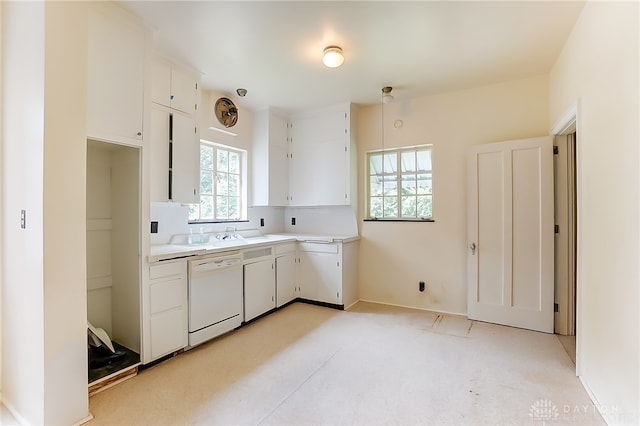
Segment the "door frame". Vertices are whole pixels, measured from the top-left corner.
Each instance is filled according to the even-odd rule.
[[[581,252],[580,238],[581,232],[580,220],[581,180],[580,181],[581,171],[580,153],[578,142],[580,138],[581,120],[581,104],[580,99],[576,99],[567,109],[554,124],[550,131],[550,135],[554,137],[576,132],[575,155],[575,189],[574,193],[575,201],[575,232],[574,236],[575,248],[575,254],[574,258],[575,268],[575,325],[574,323],[576,342],[576,375],[580,376],[582,371],[581,364],[582,342],[580,336],[581,320],[583,315],[582,310],[582,297],[581,274],[580,261],[582,257]]]

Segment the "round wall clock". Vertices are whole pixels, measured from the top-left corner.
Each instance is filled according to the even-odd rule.
[[[221,124],[226,127],[233,127],[237,123],[238,115],[238,111],[234,103],[230,99],[225,97],[220,97],[216,102],[214,108],[214,112],[216,117]]]

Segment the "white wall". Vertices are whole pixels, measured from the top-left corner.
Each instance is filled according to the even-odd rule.
[[[361,241],[359,266],[361,299],[445,312],[466,314],[467,289],[466,258],[466,154],[469,147],[476,144],[547,135],[549,130],[547,104],[547,77],[542,76],[451,93],[393,102],[384,106],[385,148],[426,144],[433,144],[433,200],[434,223],[360,222]],[[358,218],[362,219],[365,192],[363,188],[366,152],[382,148],[380,105],[360,109],[358,117],[359,179],[358,191],[360,195]],[[427,290],[423,293],[418,292],[418,283],[421,279],[426,282]],[[403,120],[403,126],[397,130],[392,124],[398,119]]]
[[[45,8],[43,3],[2,2],[3,62],[3,148],[3,240],[2,320],[3,402],[21,420],[35,424],[44,424],[44,303],[43,280],[43,197],[44,79],[44,34]],[[20,229],[20,212],[24,208],[27,212],[27,229]]]
[[[3,172],[2,151],[3,142],[2,119],[3,121],[2,106],[2,62],[3,55],[2,52],[2,31],[0,30],[0,200],[4,199],[2,193]],[[2,265],[3,256],[2,253],[2,245],[0,242],[0,404],[2,400],[2,284],[3,280]],[[3,241],[3,234],[2,230],[4,221],[3,220],[3,211],[0,206],[0,241]],[[0,29],[2,26],[2,7],[0,4]]]
[[[349,236],[358,235],[358,230],[357,221],[354,211],[350,205],[344,206],[327,206],[305,207],[289,207],[285,209],[284,222],[285,231],[289,233],[299,234],[343,236]],[[292,225],[292,218],[296,218],[296,225]]]
[[[639,405],[640,397],[639,306],[640,260],[639,227],[639,116],[639,3],[588,2],[585,7],[550,74],[549,118],[551,123],[556,122],[573,103],[578,101],[577,144],[578,227],[577,234],[578,253],[577,276],[578,283],[577,354],[578,374],[610,424],[640,424]]]
[[[198,112],[198,120],[201,140],[202,139],[246,150],[250,150],[252,145],[253,131],[253,114],[251,110],[243,106],[238,97],[216,91],[208,90],[202,90]],[[238,109],[238,120],[236,125],[230,128],[226,128],[219,123],[213,112],[213,108],[217,99],[224,96],[231,99],[235,104]],[[237,136],[229,135],[209,128],[212,127],[237,134]]]
[[[86,334],[86,269],[84,259],[86,255],[86,213],[86,120],[87,4],[74,2],[45,2],[45,69],[43,209],[44,301],[45,361],[44,418],[46,424],[73,424],[88,416],[87,370],[79,367],[87,365]]]
[[[36,2],[3,2],[3,160],[3,262],[2,357],[4,366],[3,383],[3,400],[19,420],[32,424],[73,424],[88,416],[86,353],[85,235],[84,212],[85,206],[86,38],[86,7],[80,3]],[[27,228],[19,229],[20,209],[27,209]]]

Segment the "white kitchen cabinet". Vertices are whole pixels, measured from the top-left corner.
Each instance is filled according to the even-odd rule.
[[[243,280],[244,286],[244,322],[249,321],[270,310],[276,308],[276,297],[275,267],[272,247],[262,247],[243,252],[244,272]]]
[[[315,301],[348,307],[357,301],[357,241],[346,243],[339,242],[329,243],[316,243],[304,242],[299,244],[298,251],[299,262],[297,271],[298,293],[297,297]]]
[[[252,153],[251,157],[252,177],[252,206],[288,206],[289,186],[289,153],[288,130],[288,119],[285,114],[270,108],[254,113]]]
[[[187,287],[187,261],[176,261],[149,265],[149,318],[148,318],[150,334],[150,354],[143,354],[143,362],[146,363],[183,348],[188,345],[188,322]]]
[[[298,262],[296,268],[296,281],[297,285],[295,288],[296,297],[298,298],[315,301],[317,294],[317,285],[316,274],[314,268],[314,263],[307,252],[302,251],[298,253]]]
[[[312,261],[312,267],[316,275],[316,300],[322,302],[342,305],[342,267],[341,256],[337,254],[313,253],[309,253],[309,257]]]
[[[192,115],[196,114],[198,102],[198,79],[197,77],[170,63],[160,59],[156,59],[153,65],[153,69],[151,95],[152,102]]]
[[[150,191],[151,201],[171,201],[183,203],[199,203],[199,141],[196,123],[192,117],[159,105],[153,105],[151,109],[150,131],[151,161],[151,174]]]
[[[340,246],[338,243],[329,244],[309,243],[303,243],[300,245],[301,285],[301,290],[300,297],[311,300],[334,304],[342,304],[341,292],[342,288],[341,273],[341,256],[339,252]]]
[[[170,113],[167,109],[153,105],[151,110],[149,136],[150,146],[150,197],[151,201],[160,202],[165,202],[169,200],[169,155],[170,147],[169,143]]]
[[[296,298],[296,255],[296,247],[295,243],[288,243],[275,246],[276,276],[276,307],[280,307],[288,303]]]
[[[89,16],[88,35],[87,104],[87,136],[92,139],[140,145],[143,137],[144,83],[146,33],[135,19],[119,8],[108,4],[98,3],[92,5]]]
[[[171,148],[172,158],[170,174],[171,178],[170,197],[172,201],[182,203],[199,203],[199,180],[200,176],[199,161],[199,139],[196,124],[193,118],[175,111],[171,113],[172,122],[170,135],[171,137]]]
[[[290,162],[290,186],[289,205],[296,206],[344,205],[355,205],[357,198],[356,194],[357,172],[357,157],[354,118],[355,108],[349,103],[298,113],[291,117],[290,132],[291,147]]]
[[[244,320],[248,321],[276,307],[275,296],[275,281],[274,264],[273,260],[263,260],[258,262],[252,263],[244,266]]]

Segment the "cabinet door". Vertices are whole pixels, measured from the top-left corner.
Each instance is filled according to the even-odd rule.
[[[186,261],[160,264],[150,266],[150,274],[151,281],[149,285],[149,305],[148,315],[150,339],[150,359],[148,354],[143,354],[143,361],[148,362],[185,347],[188,343],[188,331],[187,274]]]
[[[187,325],[185,319],[186,306],[183,308],[177,308],[157,314],[151,316],[151,322],[150,326],[151,332],[151,355],[152,359],[156,359],[167,354],[186,347],[188,343],[188,336]]]
[[[347,126],[348,122],[346,108],[333,108],[320,111],[316,113],[303,115],[292,118],[291,131],[291,156],[290,197],[289,204],[299,206],[334,205],[342,205],[349,204],[349,169],[348,152],[349,146]]]
[[[166,202],[169,198],[169,140],[170,114],[168,110],[156,106],[152,106],[149,132],[150,148],[150,168],[151,172],[150,187],[150,200],[156,202]]]
[[[171,155],[172,159],[171,180],[171,198],[174,202],[185,203],[199,203],[199,142],[196,127],[194,120],[190,117],[177,112],[172,112],[171,138],[172,148]]]
[[[311,268],[315,276],[316,292],[315,300],[328,303],[337,304],[341,304],[342,299],[341,292],[341,272],[339,255],[323,253],[307,253]]]
[[[284,206],[288,205],[289,186],[289,155],[287,119],[274,114],[270,114],[269,131],[269,206]]]
[[[271,260],[264,260],[250,264],[244,266],[244,304],[245,302],[244,317],[246,322],[276,307],[275,294],[275,275],[274,262]]]
[[[197,95],[197,80],[193,76],[174,67],[171,71],[171,108],[178,110],[191,115],[196,113]]]
[[[297,297],[310,300],[316,300],[317,291],[316,290],[317,286],[316,282],[317,278],[314,267],[313,257],[313,253],[301,252],[299,255],[299,261],[297,271],[297,278],[298,290]]]
[[[155,61],[152,70],[152,83],[151,96],[154,103],[168,107],[171,107],[171,67],[166,63],[162,61]]]
[[[87,125],[87,135],[93,138],[139,144],[142,139],[143,124],[145,41],[145,34],[143,30],[110,10],[95,6],[90,12],[88,38]]]
[[[296,298],[295,290],[296,282],[295,271],[295,257],[294,253],[292,253],[276,258],[276,306],[279,307]]]

